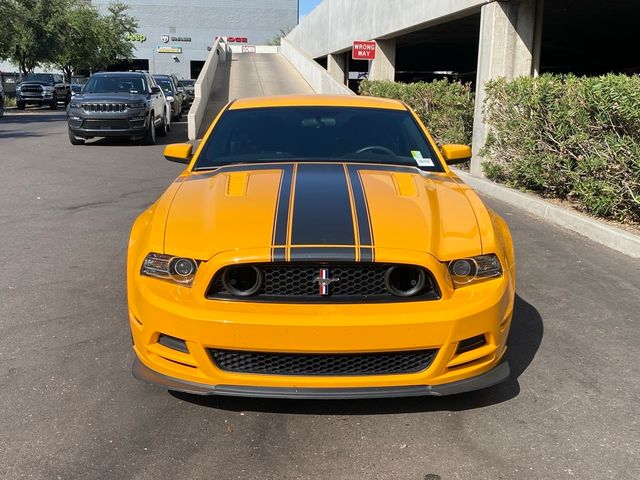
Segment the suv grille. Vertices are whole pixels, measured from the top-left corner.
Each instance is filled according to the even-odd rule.
[[[314,376],[359,376],[416,373],[428,369],[438,350],[428,350],[358,354],[293,354],[219,350],[212,349],[208,351],[216,366],[221,370],[230,372],[275,375]]]
[[[26,85],[21,87],[21,91],[24,92],[35,92],[40,93],[43,91],[43,87],[39,85]]]
[[[107,120],[84,120],[83,124],[83,128],[90,129],[113,129],[120,130],[129,128],[129,121],[122,119],[111,119]]]
[[[125,112],[127,109],[127,105],[124,103],[83,103],[82,106],[83,110],[88,113],[97,112],[111,113],[116,112]]]
[[[424,288],[416,295],[409,297],[400,297],[392,295],[385,286],[385,273],[394,264],[364,263],[342,264],[314,264],[300,263],[270,264],[255,264],[264,274],[264,284],[254,295],[246,297],[238,297],[231,294],[225,287],[222,280],[226,267],[216,273],[206,293],[207,299],[240,300],[255,302],[304,303],[356,303],[360,301],[375,302],[396,302],[440,299],[440,294],[433,276],[425,269],[426,282]],[[329,285],[329,295],[321,295],[318,280],[320,269],[329,268],[329,277],[337,280]]]

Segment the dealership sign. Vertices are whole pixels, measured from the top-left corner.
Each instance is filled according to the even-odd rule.
[[[158,45],[157,48],[157,53],[162,53],[181,54],[182,52],[182,47],[178,46],[174,46]]]
[[[146,42],[146,35],[137,33],[127,33],[125,37],[127,41],[138,42],[142,43]]]
[[[374,60],[376,55],[376,41],[354,41],[352,49],[352,58],[355,60]]]

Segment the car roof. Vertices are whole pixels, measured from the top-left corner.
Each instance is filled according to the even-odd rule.
[[[386,99],[375,97],[339,95],[287,95],[283,96],[257,97],[238,99],[231,104],[229,110],[236,110],[258,108],[281,107],[316,106],[374,108],[392,110],[407,110],[406,106],[398,100]]]

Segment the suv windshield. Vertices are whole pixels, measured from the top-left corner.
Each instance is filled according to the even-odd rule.
[[[86,84],[83,90],[84,93],[129,93],[134,94],[145,93],[147,90],[145,81],[142,76],[125,75],[101,75],[91,77]]]
[[[162,88],[164,92],[169,93],[173,93],[173,87],[174,89],[172,82],[169,80],[156,78],[156,81],[158,85]]]
[[[444,171],[430,144],[411,114],[407,111],[367,108],[343,107],[278,107],[234,110],[226,111],[221,118],[204,146],[195,166],[195,170],[204,170],[235,163],[254,163],[280,161],[345,161],[414,166],[430,171]]]
[[[29,74],[26,79],[26,81],[32,81],[45,82],[54,83],[54,79],[52,74]]]

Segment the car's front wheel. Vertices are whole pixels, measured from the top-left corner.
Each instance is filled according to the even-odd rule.
[[[162,121],[157,130],[157,132],[158,136],[162,137],[166,137],[168,133],[168,123],[167,119],[166,114],[164,115],[163,116]]]
[[[58,100],[56,95],[54,94],[53,98],[50,104],[50,110],[56,110],[58,106]]]
[[[73,145],[84,145],[85,143],[85,139],[77,137],[73,134],[71,130],[68,131],[70,143]]]
[[[154,125],[155,121],[155,116],[154,111],[150,113],[149,123],[143,139],[143,144],[148,145],[154,145],[156,142],[156,129]]]

